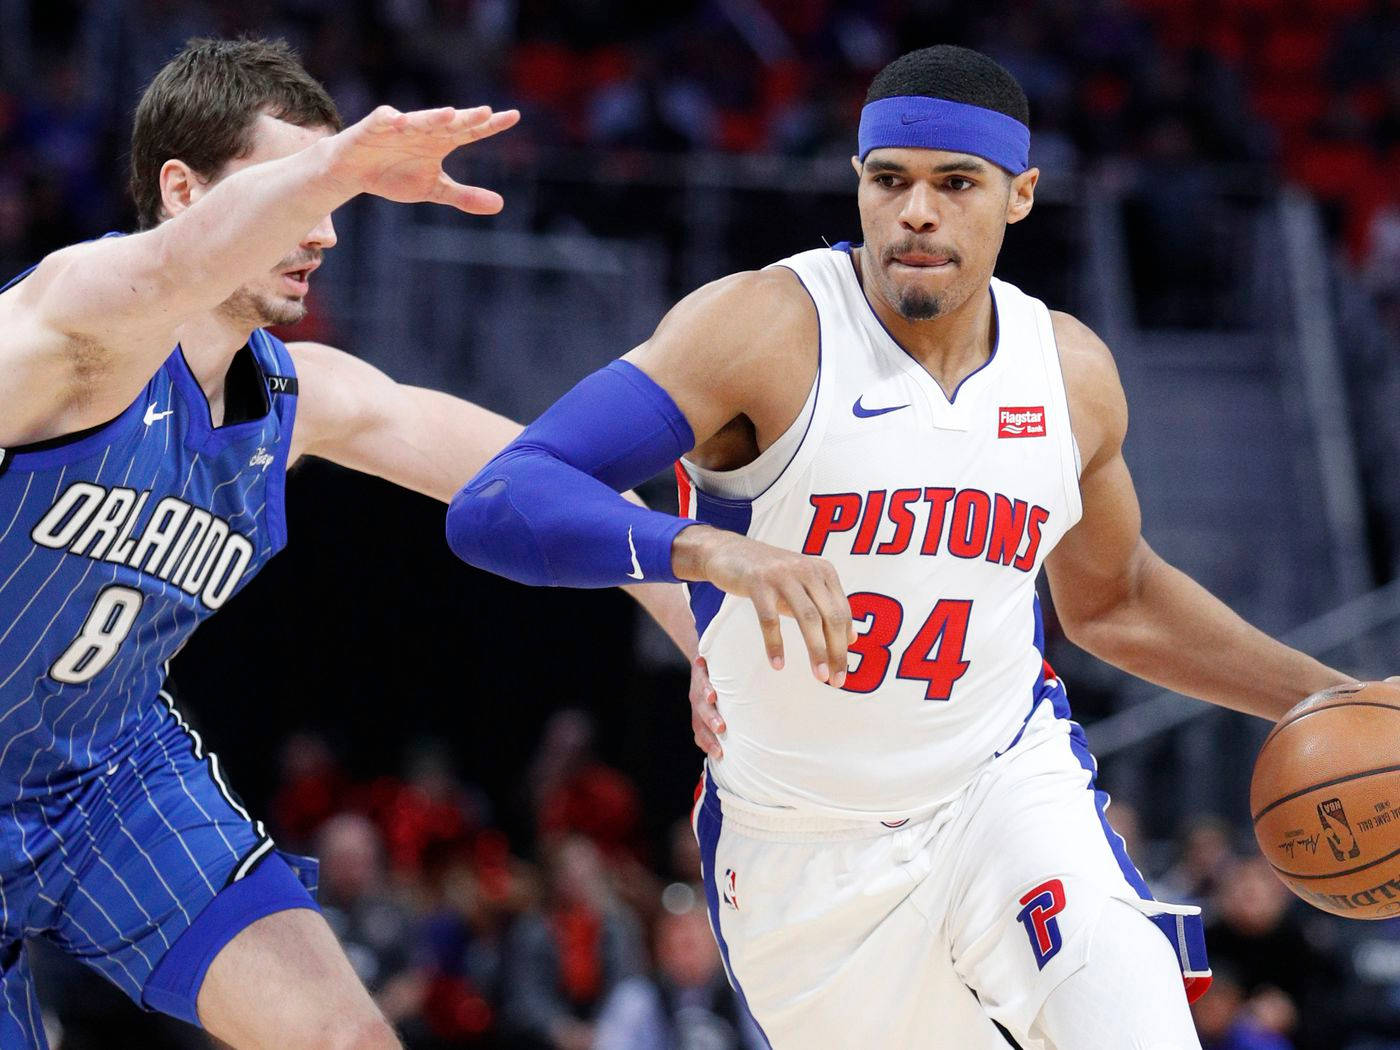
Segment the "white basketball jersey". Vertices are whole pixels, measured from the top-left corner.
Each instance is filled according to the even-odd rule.
[[[841,691],[815,681],[796,623],[783,619],[786,666],[777,672],[768,664],[753,604],[704,584],[689,585],[701,646],[727,727],[723,759],[710,767],[720,788],[750,802],[836,817],[895,820],[926,811],[960,790],[978,768],[1014,743],[1043,691],[1043,642],[1035,583],[1043,559],[1081,514],[1074,440],[1050,317],[1045,306],[1007,283],[992,280],[997,339],[991,358],[961,383],[951,398],[896,342],[871,310],[845,246],[803,252],[779,263],[795,272],[815,302],[820,324],[820,367],[808,404],[788,432],[752,463],[735,471],[716,472],[681,463],[681,512],[776,546],[826,557],[839,571],[861,637],[851,648],[846,685]]]

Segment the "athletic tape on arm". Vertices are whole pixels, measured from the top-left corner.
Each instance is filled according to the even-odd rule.
[[[692,428],[665,390],[629,362],[617,361],[581,381],[484,467],[454,498],[447,513],[447,540],[454,553],[467,563],[532,586],[608,587],[637,582],[677,582],[670,563],[673,537],[696,521],[638,507],[618,494],[667,469],[695,444]]]

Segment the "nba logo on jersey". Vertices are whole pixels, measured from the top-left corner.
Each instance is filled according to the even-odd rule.
[[[725,904],[737,910],[739,906],[737,901],[736,874],[733,869],[726,869],[724,882],[722,888],[722,896]]]
[[[1062,946],[1062,938],[1059,925],[1055,918],[1065,907],[1066,903],[1063,885],[1060,879],[1053,879],[1039,885],[1020,898],[1021,909],[1016,918],[1025,928],[1039,968],[1043,969],[1047,962],[1057,954]]]

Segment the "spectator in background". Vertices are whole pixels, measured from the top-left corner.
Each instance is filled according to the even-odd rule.
[[[295,852],[307,852],[317,829],[344,806],[350,784],[330,746],[322,737],[309,733],[297,733],[285,739],[280,754],[278,785],[272,801],[271,811],[280,843]]]
[[[465,785],[455,772],[453,760],[446,745],[436,740],[419,741],[408,756],[406,777],[382,776],[371,782],[359,806],[375,821],[384,836],[391,870],[400,881],[412,882],[423,869],[425,857],[430,851],[468,845],[491,818],[489,802],[479,790]]]
[[[1264,858],[1257,855],[1235,861],[1223,871],[1216,897],[1216,918],[1207,926],[1206,935],[1213,963],[1233,971],[1243,989],[1249,1014],[1262,1029],[1294,1039],[1301,1050],[1336,1050],[1338,966],[1310,941],[1292,908],[1293,899]]]
[[[390,1022],[395,1024],[417,1013],[422,1003],[425,982],[413,960],[413,922],[409,913],[386,895],[382,840],[375,826],[361,815],[345,813],[332,818],[323,825],[314,842],[320,861],[319,900],[326,920],[344,948],[347,958]]]
[[[1212,962],[1214,977],[1210,991],[1190,1007],[1204,1050],[1293,1050],[1293,1044],[1283,1036],[1262,1027],[1247,1011],[1243,988],[1233,970]]]
[[[1208,816],[1191,821],[1182,838],[1180,860],[1159,879],[1160,888],[1164,898],[1203,905],[1213,897],[1219,885],[1222,875],[1235,861],[1229,826],[1218,817]]]
[[[654,937],[655,963],[653,975],[632,977],[620,983],[604,1003],[597,1022],[594,1050],[763,1050],[768,1044],[729,984],[710,927],[703,887],[675,883],[665,889]]]
[[[502,971],[502,1029],[533,1050],[591,1050],[598,1007],[620,982],[644,970],[644,950],[637,920],[617,902],[597,848],[587,839],[573,834],[557,842],[550,851],[548,890],[543,910],[520,917],[507,935]]]
[[[450,1045],[467,1045],[488,1035],[495,1023],[494,1003],[499,985],[502,941],[514,916],[499,876],[488,868],[482,880],[480,859],[459,848],[440,859],[430,855],[423,880],[425,917],[420,926],[420,942],[427,970],[427,986],[422,1014],[422,1024],[432,1037]]]
[[[673,879],[686,883],[699,882],[702,877],[702,859],[699,845],[689,814],[675,821],[671,826],[669,835],[670,873]]]
[[[528,775],[537,839],[543,853],[559,838],[576,834],[588,837],[611,862],[638,856],[637,839],[641,806],[635,787],[625,775],[601,761],[594,753],[594,726],[591,717],[582,711],[568,710],[555,713],[546,724],[543,738]]]

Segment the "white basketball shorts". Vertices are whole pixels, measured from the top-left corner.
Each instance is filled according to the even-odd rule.
[[[789,810],[756,806],[718,788],[707,769],[694,812],[712,925],[731,979],[775,1050],[841,1050],[876,1047],[904,1050],[1007,1050],[1007,1042],[987,1018],[994,1018],[1025,1046],[1042,1045],[1028,1035],[1044,1001],[1059,983],[1086,965],[1096,924],[1110,899],[1133,907],[1108,909],[1114,922],[1149,917],[1170,941],[1192,999],[1210,982],[1198,909],[1155,902],[1104,815],[1108,796],[1094,790],[1094,765],[1080,729],[1043,702],[1015,746],[986,765],[958,795],[929,814],[893,828],[878,821],[801,817]],[[1158,971],[1157,989],[1135,985],[1135,992],[1182,997],[1182,984]]]

